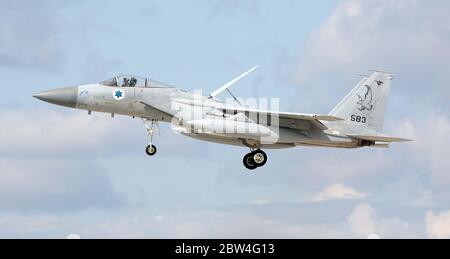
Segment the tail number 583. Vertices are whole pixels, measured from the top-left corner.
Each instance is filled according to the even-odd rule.
[[[367,118],[365,117],[354,115],[351,116],[351,121],[354,122],[366,124],[367,122]]]

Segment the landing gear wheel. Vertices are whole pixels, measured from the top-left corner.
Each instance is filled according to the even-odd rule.
[[[267,155],[264,151],[260,150],[258,150],[256,151],[251,153],[253,162],[258,166],[256,167],[264,167],[262,166],[266,165],[268,159]]]
[[[243,162],[245,167],[250,170],[254,170],[258,167],[254,161],[253,160],[253,154],[251,153],[249,154],[248,154],[244,157]]]
[[[267,163],[268,159],[267,155],[264,151],[260,150],[256,150],[256,151],[250,153],[245,156],[243,162],[245,167],[250,170],[254,170],[259,167],[263,167]]]
[[[146,151],[147,155],[152,156],[154,156],[157,152],[157,147],[152,144],[153,142],[153,136],[155,131],[155,127],[159,133],[159,126],[158,122],[154,120],[150,120],[146,118],[142,118],[142,120],[147,130],[147,134],[149,139],[149,142],[147,143],[151,143],[146,147]]]
[[[152,145],[148,145],[150,146],[147,146],[146,151],[147,155],[152,156],[153,156],[157,153],[157,149],[156,146]]]

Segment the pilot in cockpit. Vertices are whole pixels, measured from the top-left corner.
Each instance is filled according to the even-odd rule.
[[[124,78],[123,81],[122,87],[129,87],[130,86],[130,82],[128,78]]]
[[[138,80],[136,78],[132,77],[130,81],[130,87],[135,87],[137,84]]]

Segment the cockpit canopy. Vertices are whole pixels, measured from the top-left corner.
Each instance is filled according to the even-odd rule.
[[[173,87],[147,78],[136,76],[128,75],[124,75],[122,76],[118,76],[104,81],[100,83],[101,85],[115,87],[140,87],[151,88],[149,87],[158,88],[173,88]]]

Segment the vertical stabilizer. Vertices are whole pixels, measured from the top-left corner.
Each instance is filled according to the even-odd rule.
[[[393,79],[393,74],[382,72],[375,72],[369,77],[363,78],[358,84],[333,110],[330,115],[345,119],[348,123],[360,128],[374,130],[378,132],[382,132],[386,108],[390,91],[391,82]]]

